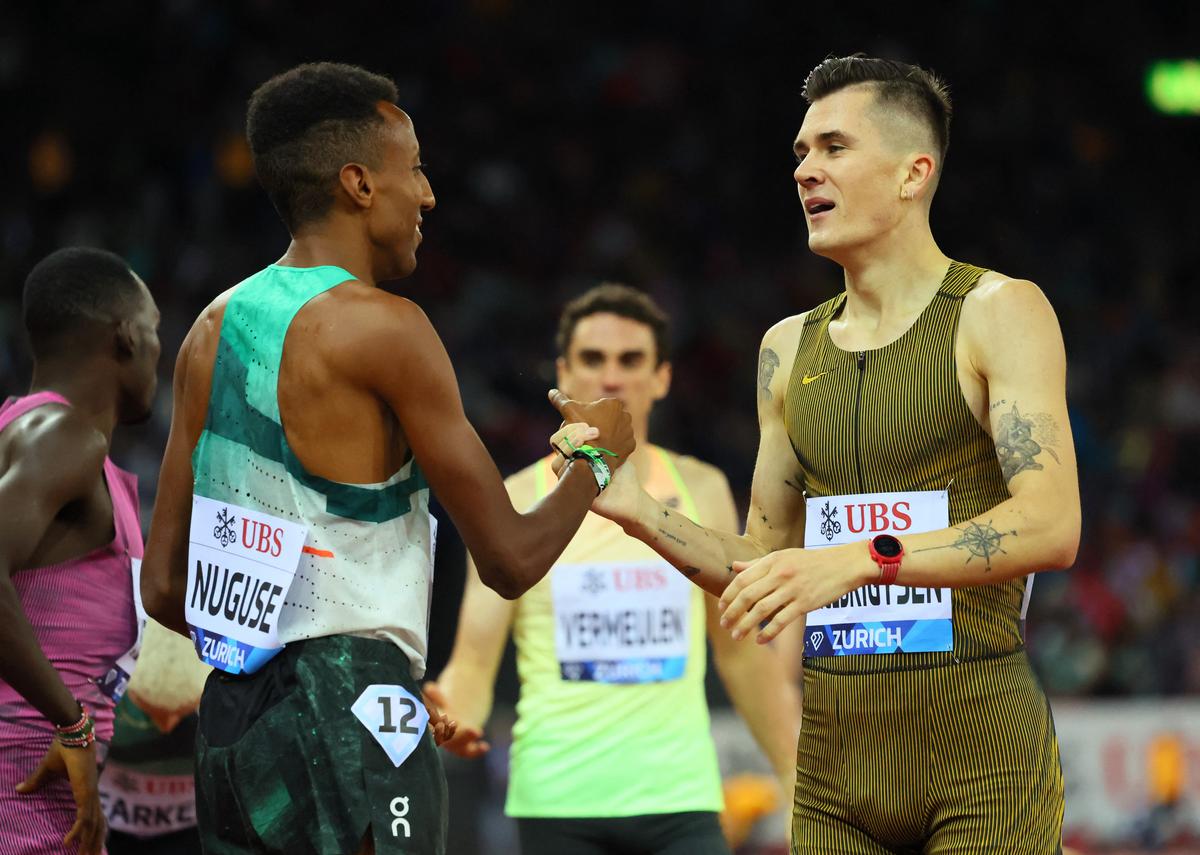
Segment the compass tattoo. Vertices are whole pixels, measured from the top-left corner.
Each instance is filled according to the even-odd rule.
[[[1005,481],[1011,483],[1014,476],[1025,470],[1042,470],[1044,465],[1034,459],[1044,451],[1057,462],[1061,462],[1051,446],[1056,445],[1058,440],[1058,427],[1054,419],[1047,413],[1021,414],[1017,406],[1014,402],[1011,410],[1000,415],[995,438],[996,451]]]
[[[913,552],[920,552],[954,548],[968,552],[967,563],[976,558],[983,558],[986,563],[985,572],[991,572],[991,556],[998,554],[1007,554],[1000,544],[1003,538],[1018,535],[1016,530],[1002,532],[993,527],[990,520],[987,524],[981,524],[971,521],[960,527],[954,527],[960,536],[955,542],[941,546],[927,547]]]

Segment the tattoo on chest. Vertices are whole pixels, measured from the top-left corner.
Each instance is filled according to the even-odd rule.
[[[1016,530],[1002,532],[993,527],[990,522],[982,525],[975,522],[969,522],[955,529],[961,535],[955,542],[941,546],[930,547],[914,550],[914,553],[944,549],[956,549],[968,552],[966,564],[975,558],[983,558],[986,563],[985,572],[991,572],[991,556],[1007,552],[1000,545],[1004,537],[1014,537],[1018,534]]]
[[[767,401],[772,400],[772,394],[769,388],[776,368],[780,365],[780,359],[773,349],[765,348],[761,351],[758,369],[758,378],[759,394]]]
[[[1000,416],[995,438],[995,447],[1004,478],[1009,483],[1016,474],[1026,470],[1042,470],[1045,466],[1034,459],[1044,451],[1057,463],[1061,462],[1052,446],[1058,445],[1058,424],[1048,413],[1021,414],[1015,402],[1010,410]]]

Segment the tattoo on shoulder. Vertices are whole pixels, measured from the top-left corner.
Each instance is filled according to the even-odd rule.
[[[1045,467],[1034,458],[1045,452],[1057,463],[1061,462],[1053,448],[1058,442],[1059,426],[1053,417],[1046,413],[1036,413],[1022,414],[1014,401],[1010,410],[1000,416],[995,438],[996,451],[1006,483],[1010,482],[1015,475],[1026,470],[1041,470]]]
[[[780,359],[774,350],[770,348],[765,348],[761,351],[758,369],[758,378],[759,394],[766,400],[772,400],[770,386],[775,369],[780,365]]]
[[[960,536],[954,543],[914,550],[914,552],[920,552],[944,549],[956,549],[968,552],[966,564],[975,558],[983,558],[986,563],[985,572],[991,572],[991,556],[1007,552],[1000,545],[1004,538],[1017,536],[1017,530],[1002,532],[991,526],[991,521],[984,525],[971,521],[960,527],[954,527]]]

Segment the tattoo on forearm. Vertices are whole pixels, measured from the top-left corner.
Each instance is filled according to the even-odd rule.
[[[766,400],[772,400],[772,394],[769,388],[776,368],[781,364],[778,356],[772,348],[765,348],[761,351],[758,369],[758,378],[759,394]]]
[[[972,521],[954,529],[961,534],[954,543],[914,550],[915,553],[943,549],[953,549],[964,550],[969,552],[966,563],[977,557],[983,558],[986,563],[985,572],[991,572],[991,556],[1002,553],[1007,554],[1000,544],[1003,538],[1018,535],[1016,530],[1002,532],[991,526],[991,521],[982,525]]]
[[[685,547],[687,546],[687,542],[678,536],[660,527],[657,532],[669,540],[676,543],[681,546]]]
[[[1014,402],[1011,410],[1000,416],[995,439],[996,450],[1004,478],[1009,483],[1016,474],[1026,470],[1041,470],[1045,467],[1034,459],[1044,451],[1056,462],[1061,462],[1051,446],[1057,445],[1059,428],[1055,420],[1048,413],[1021,414]]]

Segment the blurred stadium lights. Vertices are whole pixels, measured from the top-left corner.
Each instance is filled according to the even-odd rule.
[[[1146,91],[1148,100],[1157,111],[1170,115],[1200,115],[1200,60],[1194,59],[1184,60],[1160,60],[1151,65],[1146,76]]]

